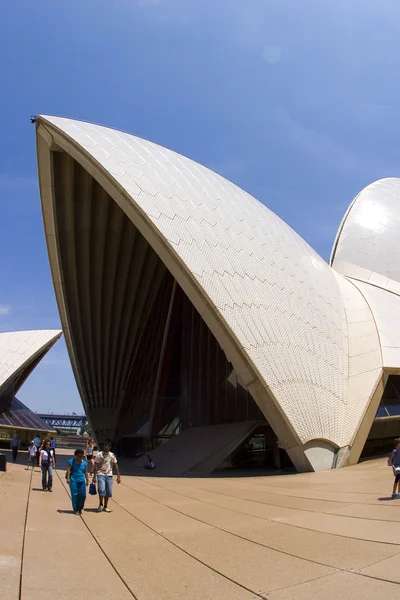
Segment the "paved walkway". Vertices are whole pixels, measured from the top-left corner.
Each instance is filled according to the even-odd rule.
[[[96,514],[96,498],[89,497],[83,517],[72,515],[63,470],[58,470],[53,494],[40,492],[40,473],[24,471],[23,466],[11,465],[7,473],[0,475],[0,600],[63,600],[95,598],[99,600],[254,600],[260,598],[271,600],[381,600],[400,597],[400,502],[387,499],[391,488],[391,475],[383,460],[360,464],[356,467],[324,473],[266,477],[180,479],[125,475],[120,486],[116,485],[111,514]]]

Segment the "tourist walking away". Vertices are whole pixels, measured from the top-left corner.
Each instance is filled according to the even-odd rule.
[[[395,442],[395,447],[389,457],[388,462],[388,466],[392,467],[395,479],[393,484],[392,497],[394,499],[399,497],[400,487],[400,438],[396,438],[394,444]]]
[[[68,461],[68,467],[66,475],[66,480],[70,487],[73,512],[78,515],[82,514],[86,498],[86,487],[88,486],[89,482],[87,470],[88,463],[84,458],[84,449],[77,449],[74,453],[74,457]]]
[[[26,469],[27,471],[31,466],[33,471],[36,463],[36,461],[37,449],[35,444],[33,440],[32,440],[28,448],[28,461]]]
[[[53,468],[55,468],[55,460],[53,450],[50,449],[50,440],[45,440],[42,447],[40,451],[39,464],[41,468],[42,472],[42,487],[43,491],[47,491],[52,492],[53,480]]]
[[[36,464],[39,465],[40,452],[40,448],[41,442],[40,438],[36,435],[33,440],[37,450],[36,457]]]
[[[53,455],[55,459],[56,454],[55,449],[56,451],[56,442],[54,438],[55,437],[50,437],[50,449],[53,450]]]
[[[93,475],[94,467],[94,443],[93,439],[89,439],[86,446],[85,453],[85,458],[88,464],[87,470],[88,470],[89,475]]]
[[[16,434],[15,434],[12,439],[11,442],[11,447],[12,453],[13,463],[16,462],[18,454],[18,451],[20,447],[20,441]]]
[[[94,468],[93,483],[98,483],[98,492],[100,502],[97,511],[100,512],[112,512],[108,507],[109,498],[112,498],[113,476],[113,470],[115,469],[118,485],[121,481],[119,470],[116,457],[111,451],[111,441],[107,439],[104,443],[104,450],[98,453],[94,461]]]

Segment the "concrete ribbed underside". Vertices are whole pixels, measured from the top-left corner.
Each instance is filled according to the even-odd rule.
[[[72,158],[64,152],[52,152],[54,195],[55,224],[61,275],[70,334],[70,350],[74,355],[82,399],[97,437],[102,438],[114,435],[119,413],[130,379],[135,350],[139,345],[154,300],[166,271],[166,267],[126,215],[95,180]]]

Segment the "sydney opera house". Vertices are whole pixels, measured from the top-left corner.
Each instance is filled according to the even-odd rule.
[[[98,442],[111,437],[122,451],[134,453],[144,441],[167,433],[176,435],[159,450],[188,458],[188,471],[210,471],[256,431],[262,431],[267,445],[285,455],[299,471],[331,469],[356,463],[365,449],[384,448],[386,439],[396,434],[400,410],[400,243],[400,179],[385,179],[368,186],[356,197],[342,221],[328,265],[307,243],[273,212],[234,184],[194,161],[143,139],[104,127],[62,118],[39,116],[36,121],[38,166],[45,231],[53,281],[66,342],[84,407]]]
[[[8,448],[12,437],[16,433],[22,443],[27,445],[36,434],[42,437],[56,432],[50,430],[47,424],[21,402],[16,396],[28,377],[60,337],[62,332],[55,330],[35,330],[31,331],[4,332],[0,334],[0,446]]]

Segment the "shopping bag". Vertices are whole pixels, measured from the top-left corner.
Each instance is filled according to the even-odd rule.
[[[89,494],[92,495],[97,495],[97,492],[95,483],[91,483],[89,486]]]

